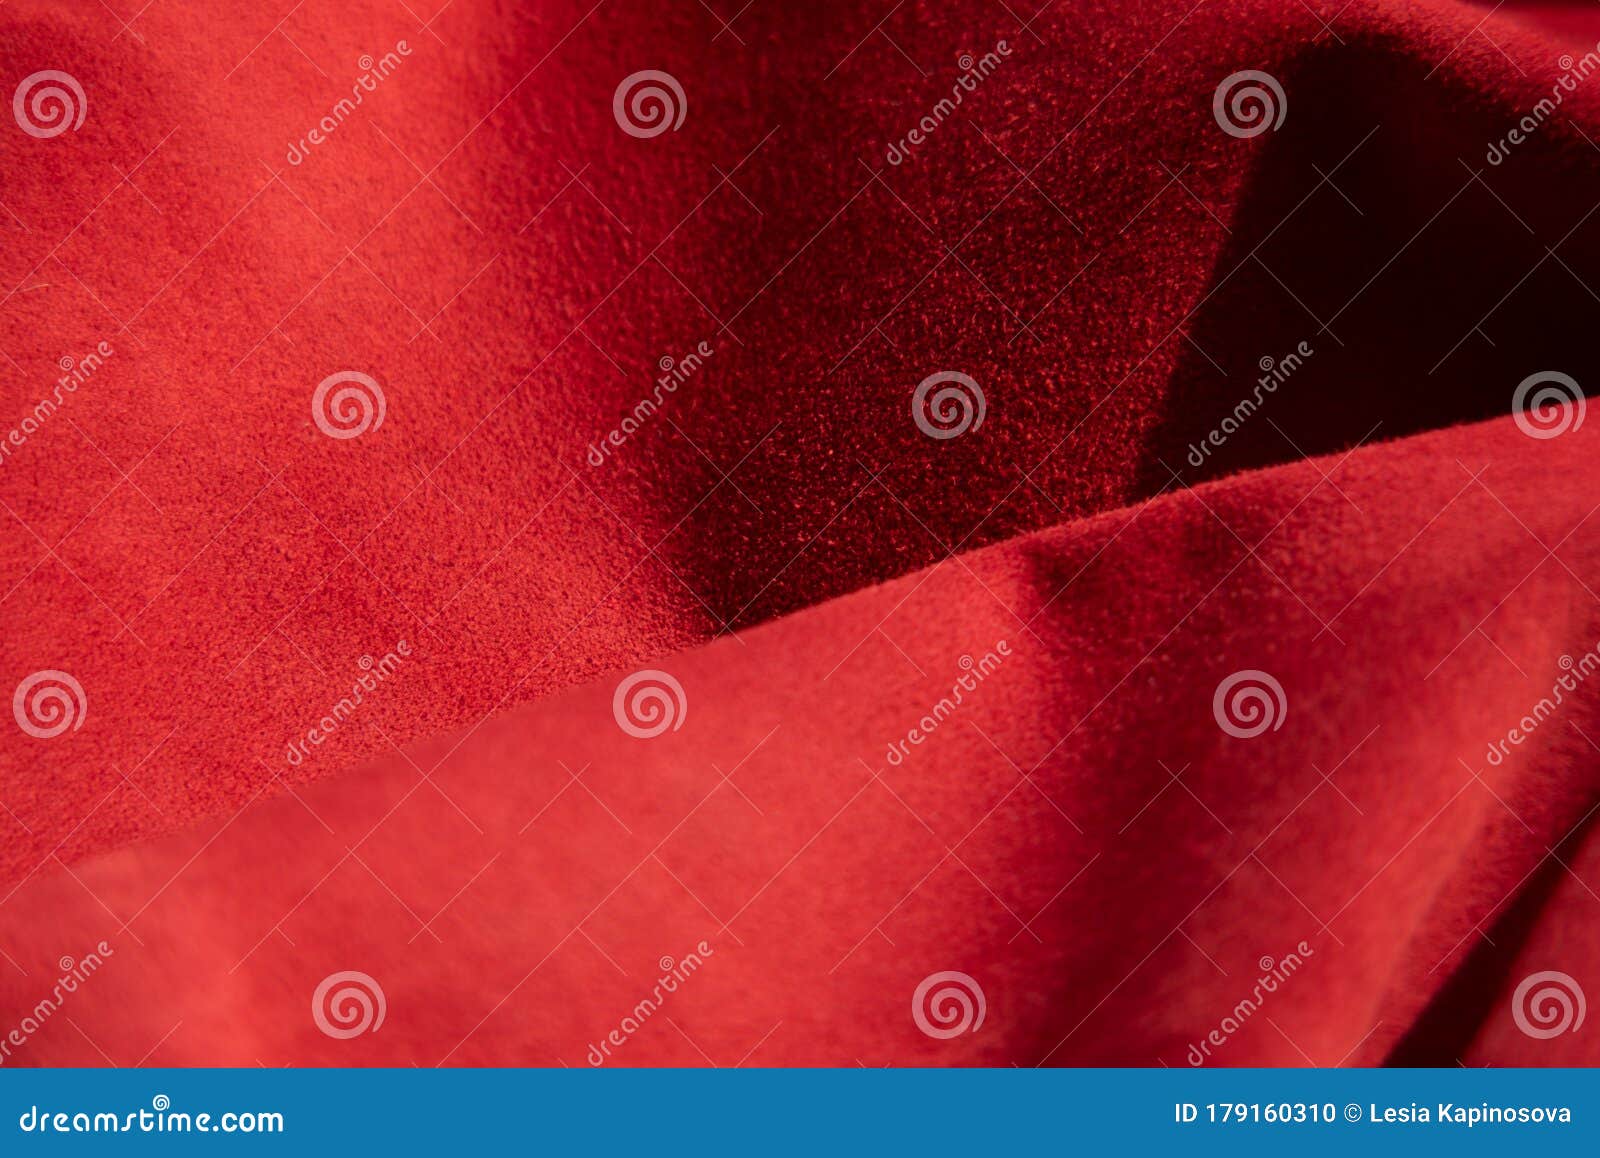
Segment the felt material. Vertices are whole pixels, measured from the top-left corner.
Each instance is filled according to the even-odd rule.
[[[236,11],[168,0],[137,10],[13,2],[0,11],[6,85],[58,68],[83,86],[83,124],[54,138],[0,131],[0,426],[10,425],[0,472],[0,670],[8,690],[38,671],[68,671],[87,696],[81,727],[49,740],[0,728],[0,988],[8,1010],[93,924],[126,939],[78,1022],[111,1057],[134,1061],[171,1027],[169,1060],[580,1060],[581,1046],[662,957],[707,939],[734,988],[686,986],[684,1030],[717,1060],[888,1060],[1171,1063],[1236,1001],[1250,961],[1306,941],[1328,980],[1286,989],[1284,1015],[1233,1036],[1218,1061],[1431,1057],[1479,1026],[1495,1060],[1551,1061],[1586,1040],[1497,1032],[1511,961],[1460,960],[1519,897],[1538,918],[1513,943],[1556,946],[1584,898],[1534,870],[1593,802],[1583,719],[1545,725],[1482,785],[1464,769],[1549,691],[1556,659],[1591,647],[1587,428],[1538,441],[1506,417],[1516,385],[1537,370],[1584,374],[1600,276],[1593,180],[1600,88],[1587,79],[1506,146],[1561,72],[1600,41],[1600,22],[1581,9],[1482,10],[1459,3],[1051,5],[1033,17],[1001,5],[864,6],[453,3],[431,14],[379,2]],[[868,785],[961,654],[1009,634],[1015,647],[976,723],[1035,777],[970,837],[987,862],[946,853],[1016,780],[960,723]],[[337,968],[386,974],[396,1020],[351,1043],[281,1014]],[[972,1037],[929,1039],[907,1019],[909,986],[955,957],[984,966],[991,1021]],[[607,723],[616,680],[639,667],[671,668],[690,690],[686,727],[646,745]],[[1290,695],[1284,729],[1225,745],[1208,707],[1223,675],[1270,669]],[[956,439],[927,438],[911,417],[912,390],[940,371],[968,374],[984,391],[984,422]],[[1280,127],[1244,140],[1219,128],[1212,94],[1240,69],[1268,70],[1287,94]],[[651,138],[623,131],[612,98],[627,75],[665,70],[685,93],[682,125]],[[384,420],[356,438],[329,437],[312,415],[318,383],[353,370],[378,384]],[[833,873],[766,879],[859,789],[832,840]],[[691,871],[664,854],[617,881],[713,787]],[[781,721],[762,753],[774,799],[744,801],[719,778]],[[1205,446],[1264,372],[1300,350],[1293,372],[1218,446]],[[345,722],[287,756],[373,666],[385,677]],[[347,859],[349,848],[449,750],[477,757],[422,786]],[[946,114],[963,53],[1000,61]],[[29,1043],[39,1061],[78,1056],[59,1027]],[[605,442],[643,398],[662,401],[618,446]],[[665,1060],[687,1040],[674,1032],[624,1060]],[[193,889],[205,923],[165,905]],[[74,385],[38,419],[63,373]]]
[[[103,935],[114,952],[70,1000],[77,1033],[50,1025],[19,1057],[48,1063],[585,1064],[1375,1064],[1392,1055],[1426,1063],[1569,1064],[1595,1061],[1594,1034],[1533,1038],[1517,1030],[1510,995],[1528,973],[1557,969],[1594,990],[1596,855],[1586,827],[1596,801],[1600,617],[1582,580],[1600,558],[1600,522],[1570,479],[1592,468],[1600,435],[1589,428],[1543,443],[1505,419],[1225,481],[1007,542],[663,661],[681,691],[659,717],[615,711],[615,676],[164,839],[35,875],[8,899],[4,1001],[20,1006],[64,951],[88,952]],[[325,1035],[307,1009],[322,978],[348,969],[368,975],[385,996],[384,1024],[349,1040]],[[913,996],[923,978],[953,969],[972,977],[985,1003],[977,1031],[941,1038],[918,1031]],[[1253,737],[1245,710],[1217,714],[1212,690],[1241,668],[1268,671],[1283,693]],[[1568,671],[1560,708],[1491,761],[1487,753]],[[693,953],[698,969],[663,996],[657,980]]]

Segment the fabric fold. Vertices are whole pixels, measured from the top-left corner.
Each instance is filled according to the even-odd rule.
[[[1600,626],[1588,586],[1600,540],[1588,494],[1597,438],[1587,426],[1537,440],[1509,417],[1240,476],[1000,544],[418,744],[359,771],[274,794],[185,834],[33,873],[0,906],[0,1007],[27,1011],[59,958],[107,941],[106,963],[9,1060],[38,1063],[419,1064],[1371,1064],[1400,1061],[1561,1064],[1592,1060],[1585,1035],[1530,1036],[1514,996],[1527,977],[1553,972],[1592,987],[1592,841],[1579,836],[1596,803]],[[1447,991],[1506,915],[1547,884],[1555,863],[1557,886],[1464,1006]],[[367,992],[383,1023],[322,1009],[327,984]],[[1477,1025],[1437,1027],[1439,1009],[1469,1010]]]

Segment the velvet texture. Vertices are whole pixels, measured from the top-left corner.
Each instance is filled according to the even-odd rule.
[[[1,423],[0,670],[7,692],[39,673],[68,673],[82,693],[60,735],[0,727],[0,1036],[31,1018],[6,1064],[1588,1064],[1599,1040],[1579,1012],[1600,986],[1593,840],[1600,734],[1589,674],[1600,662],[1596,434],[1581,419],[1600,284],[1598,19],[1579,7],[1490,11],[1459,3],[1048,5],[734,6],[305,4],[285,14],[161,0],[142,11],[13,2],[0,11],[7,91],[59,69],[81,87],[82,125],[46,137],[0,122]],[[1218,86],[1245,69],[1270,75],[1281,124],[1230,133]],[[984,410],[935,438],[913,392],[941,372]],[[613,99],[643,69],[668,74],[673,129]],[[371,411],[358,435],[318,385],[345,373]],[[338,974],[355,972],[373,1013],[328,1000]],[[51,995],[93,953],[94,976]]]

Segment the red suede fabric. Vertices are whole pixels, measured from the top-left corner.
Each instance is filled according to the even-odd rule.
[[[1180,1064],[1232,1015],[1205,1064],[1587,1063],[1594,1032],[1531,1036],[1513,1015],[1524,978],[1554,970],[1600,994],[1590,813],[1597,798],[1592,692],[1582,684],[1497,762],[1486,755],[1598,641],[1592,427],[1536,439],[1509,415],[1518,383],[1542,370],[1586,377],[1600,275],[1595,197],[1600,81],[1584,80],[1494,165],[1485,157],[1600,37],[1582,10],[1489,11],[1457,3],[1079,5],[753,6],[304,4],[287,14],[159,0],[141,11],[12,3],[0,12],[7,86],[48,68],[71,73],[87,97],[82,126],[47,139],[1,125],[0,423],[19,427],[72,361],[111,350],[0,462],[0,675],[69,671],[86,694],[82,726],[49,740],[0,727],[0,1035],[48,991],[60,960],[109,944],[105,967],[7,1061],[44,1063],[577,1064],[701,941],[705,963],[605,1063]],[[969,374],[985,395],[984,421],[955,439],[928,438],[911,418],[912,390],[941,370]],[[388,1011],[376,1033],[330,1037],[310,1012],[319,981],[350,969],[377,979]],[[1267,70],[1287,94],[1282,126],[1246,140],[1221,130],[1211,100],[1225,76]],[[683,88],[683,124],[654,138],[623,132],[611,101],[624,76],[664,70]],[[613,715],[618,682],[643,667],[682,684],[681,729],[638,740]],[[329,437],[312,418],[317,384],[351,370],[379,384],[384,420],[354,439]],[[1268,671],[1284,691],[1278,728],[1236,739],[1212,710],[1218,684],[1240,670]],[[958,969],[982,988],[978,1031],[939,1038],[911,1015],[919,982]],[[1007,44],[999,65],[898,164],[889,155],[976,57]],[[967,668],[1005,639],[1010,650],[950,719],[889,759]],[[290,761],[286,750],[390,652],[400,657],[347,723]],[[1221,447],[1194,454],[1262,374],[1299,349],[1302,362]],[[590,455],[664,372],[708,350],[624,444]],[[386,52],[397,62],[318,145],[305,136]],[[1237,1006],[1292,951],[1304,966],[1242,1019]]]

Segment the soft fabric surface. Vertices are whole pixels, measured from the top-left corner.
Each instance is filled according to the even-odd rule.
[[[1520,382],[1557,371],[1585,387],[1600,278],[1600,80],[1587,76],[1537,112],[1600,37],[1585,9],[1486,10],[1458,3],[1049,5],[753,6],[303,4],[287,14],[157,0],[145,9],[7,4],[0,43],[9,89],[56,69],[82,86],[83,123],[53,136],[0,131],[0,423],[12,431],[0,467],[0,672],[9,691],[41,672],[69,673],[84,695],[61,735],[0,728],[0,1034],[34,1017],[7,1063],[588,1064],[635,1064],[1196,1064],[1582,1064],[1594,1053],[1577,1004],[1597,989],[1593,650],[1598,644],[1593,428],[1511,417]],[[1267,71],[1284,90],[1282,125],[1252,137],[1223,131],[1212,94],[1241,69]],[[966,374],[984,396],[982,424],[936,439],[912,419],[912,391],[937,372]],[[626,133],[612,97],[639,70],[667,72],[684,93],[676,131]],[[312,1011],[322,982],[351,971],[384,996],[384,1021],[353,1037]],[[641,668],[674,678],[673,730],[639,739],[613,697]],[[357,438],[312,404],[320,383],[341,374],[384,409]],[[43,1020],[30,1013],[91,951],[104,962]],[[1267,674],[1267,700],[1213,700],[1238,672]],[[938,104],[985,53],[994,62],[948,114]],[[657,977],[695,955],[698,971],[656,1001]],[[661,402],[627,437],[607,442],[643,397]],[[968,656],[985,676],[946,709]],[[1205,446],[1245,397],[1260,408]]]

